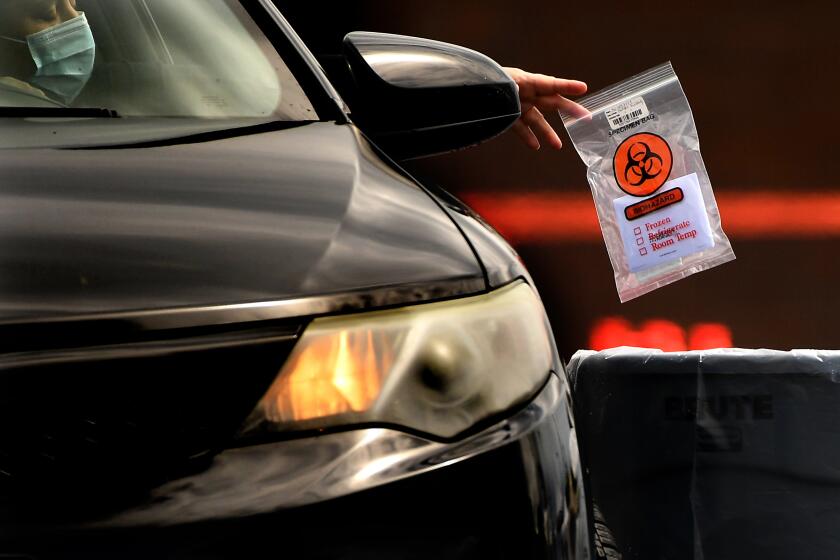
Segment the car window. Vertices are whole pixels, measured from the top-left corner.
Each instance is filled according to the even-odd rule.
[[[95,44],[95,58],[92,71],[80,91],[71,97],[37,76],[5,75],[0,63],[0,107],[42,107],[50,104],[76,107],[103,107],[127,117],[270,118],[277,120],[300,121],[319,120],[314,107],[284,61],[238,0],[77,0],[76,6],[88,22]],[[36,56],[31,42],[34,35],[27,35],[25,44],[8,40],[0,41],[0,48],[19,55]]]

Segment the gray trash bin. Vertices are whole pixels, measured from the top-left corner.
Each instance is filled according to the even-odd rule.
[[[589,476],[590,495],[601,511],[625,559],[712,560],[745,559],[840,559],[840,352],[743,350],[728,350],[676,353],[623,348],[601,352],[578,352],[569,364],[582,457]]]

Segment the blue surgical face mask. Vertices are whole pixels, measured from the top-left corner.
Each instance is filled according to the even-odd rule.
[[[30,82],[67,105],[76,98],[87,83],[92,73],[95,59],[95,43],[91,30],[83,12],[77,17],[26,37],[26,41],[5,37],[5,39],[28,44],[31,55],[38,69]]]

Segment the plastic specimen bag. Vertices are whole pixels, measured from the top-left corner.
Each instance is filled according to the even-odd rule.
[[[578,100],[588,114],[560,114],[578,152],[588,168],[587,175],[596,204],[598,216],[614,271],[619,297],[624,302],[693,274],[733,260],[735,256],[721,225],[718,209],[702,157],[692,113],[679,81],[669,62]]]

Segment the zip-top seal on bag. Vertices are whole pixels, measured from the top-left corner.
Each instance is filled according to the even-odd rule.
[[[693,115],[679,81],[669,62],[576,101],[587,113],[561,114],[565,126],[579,154],[588,168],[587,176],[595,201],[599,220],[614,272],[620,300],[624,302],[691,275],[735,259],[730,242],[722,230],[720,216],[708,175],[701,155]]]

